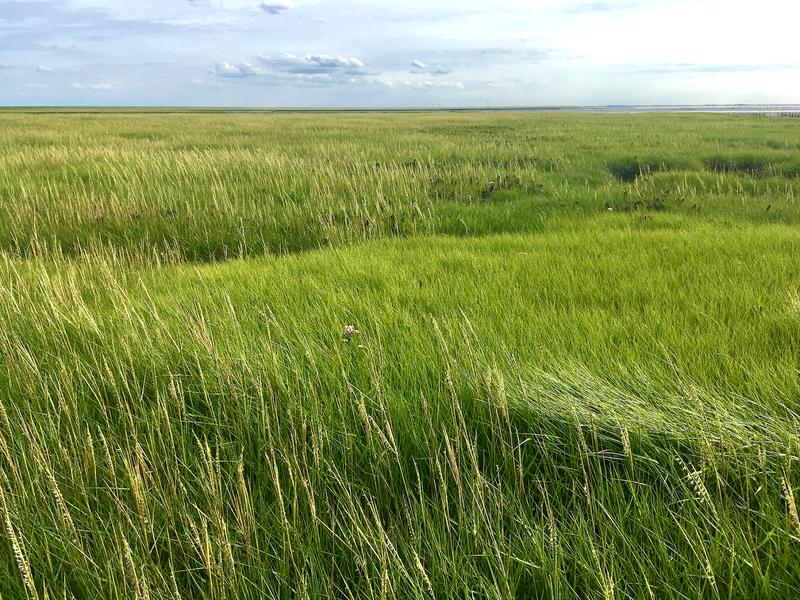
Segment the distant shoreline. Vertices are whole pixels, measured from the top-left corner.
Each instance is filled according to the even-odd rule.
[[[599,106],[552,106],[468,107],[425,107],[421,108],[407,107],[376,107],[370,108],[320,107],[162,107],[126,106],[10,106],[0,107],[0,114],[7,112],[40,113],[55,114],[150,113],[160,114],[201,113],[280,114],[373,113],[546,113],[624,114],[691,113],[754,114],[781,116],[800,113],[800,104],[710,104],[708,105],[621,105]]]

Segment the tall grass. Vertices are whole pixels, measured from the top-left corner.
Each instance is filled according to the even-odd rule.
[[[706,171],[705,156],[798,134],[779,120],[719,118],[603,118],[579,116],[206,117],[109,116],[85,122],[3,114],[4,146],[3,201],[16,221],[1,224],[0,292],[0,593],[4,597],[226,598],[339,597],[366,598],[687,598],[793,597],[800,587],[799,426],[800,277],[792,179],[779,175]],[[336,222],[319,243],[320,214],[346,206],[383,219],[368,198],[383,186],[387,206],[418,200],[417,228],[366,232],[350,221]],[[673,157],[683,170],[642,170],[631,182],[620,182],[607,166],[626,154]],[[196,200],[184,224],[158,212],[180,204],[180,188]],[[52,138],[62,136],[102,148],[59,154]],[[563,140],[542,142],[538,160],[526,162],[524,139],[562,135]],[[126,137],[119,155],[110,140],[124,132],[146,138],[147,153]],[[108,201],[94,209],[109,219],[89,226],[90,198]],[[226,189],[225,211],[213,212],[212,189]],[[217,148],[181,155],[188,138]],[[293,190],[293,203],[276,201],[275,182]],[[303,224],[294,232],[263,226],[283,219]],[[122,209],[132,205],[151,212],[135,217]],[[520,179],[506,190],[500,182],[511,173]],[[17,119],[30,125],[23,134],[9,126]],[[429,180],[433,168],[447,175],[435,185]],[[270,192],[263,206],[256,198],[261,185]],[[48,172],[43,156],[61,160]],[[696,155],[677,152],[690,140]],[[326,138],[325,152],[307,154]]]
[[[537,231],[548,218],[572,220],[613,207],[625,209],[653,201],[671,211],[798,222],[797,133],[786,121],[713,116],[451,115],[314,116],[294,115],[36,115],[5,113],[0,121],[0,248],[25,257],[109,253],[140,259],[201,261],[306,250],[389,236],[440,233],[471,235],[508,231]]]

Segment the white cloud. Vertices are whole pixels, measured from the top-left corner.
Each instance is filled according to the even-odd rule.
[[[259,66],[245,61],[234,63],[226,61],[220,61],[216,63],[212,72],[215,76],[230,78],[248,78],[253,77],[295,79],[308,81],[315,80],[320,82],[331,81],[346,81],[367,74],[366,65],[359,58],[321,54],[315,55],[297,56],[290,53],[286,53],[276,56],[258,56]]]
[[[260,70],[255,67],[251,64],[246,62],[231,63],[226,61],[216,62],[213,71],[214,74],[220,77],[233,78],[241,78],[250,77],[259,74]]]
[[[294,3],[290,0],[271,0],[262,2],[260,6],[263,11],[271,15],[279,15],[294,8]]]
[[[323,54],[307,55],[302,57],[286,53],[275,57],[269,56],[262,56],[258,59],[265,65],[277,71],[296,74],[309,73],[329,73],[362,74],[366,71],[364,62],[357,58],[352,57],[348,58],[343,56]]]
[[[441,75],[450,74],[450,70],[441,65],[429,65],[419,60],[414,60],[411,65],[411,71],[414,73],[426,73],[432,75]]]
[[[399,87],[421,90],[422,89],[455,89],[462,90],[466,88],[465,84],[461,81],[423,80],[405,80],[398,82],[394,82],[387,80],[379,82],[383,85],[390,88]]]
[[[109,91],[113,90],[118,89],[116,86],[107,82],[101,82],[89,84],[86,84],[78,82],[74,82],[71,84],[74,89],[80,90],[101,91]]]
[[[53,69],[49,67],[39,65],[36,69],[37,72],[42,73],[48,73],[53,72]]]
[[[232,79],[245,79],[268,85],[287,85],[318,86],[334,84],[356,84],[365,81],[369,73],[364,62],[357,58],[325,54],[312,54],[301,56],[285,53],[274,56],[257,56],[258,65],[243,61],[234,63],[222,61],[216,63],[211,74],[217,77]]]

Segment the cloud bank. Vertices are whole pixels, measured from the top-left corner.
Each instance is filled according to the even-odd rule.
[[[659,104],[729,102],[800,102],[800,53],[795,42],[795,23],[800,21],[800,4],[777,0],[762,0],[756,5],[746,0],[495,0],[441,0],[435,3],[410,0],[136,0],[0,0],[0,104],[270,105],[325,106],[414,106]]]

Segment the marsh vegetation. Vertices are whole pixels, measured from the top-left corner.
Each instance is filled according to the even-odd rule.
[[[0,114],[0,384],[0,593],[3,597],[232,598],[336,597],[369,598],[686,598],[793,597],[800,589],[800,378],[800,206],[800,130],[792,119],[721,115],[416,114],[412,115],[34,115]]]

